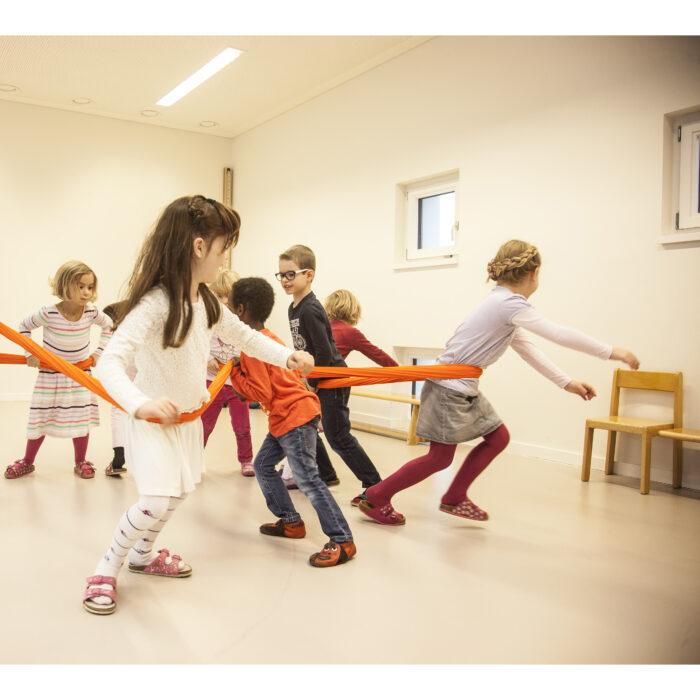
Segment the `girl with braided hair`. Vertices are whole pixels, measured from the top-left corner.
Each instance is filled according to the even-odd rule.
[[[191,576],[192,568],[166,549],[152,553],[156,538],[176,508],[195,487],[205,470],[202,420],[179,422],[180,413],[197,409],[210,397],[205,386],[211,334],[216,333],[222,340],[265,362],[309,374],[314,360],[307,352],[290,350],[250,328],[224,307],[206,284],[214,282],[228,249],[237,242],[241,220],[235,211],[214,200],[198,195],[179,198],[167,206],[144,244],[131,277],[126,298],[116,311],[113,334],[100,361],[99,378],[108,392],[127,413],[125,432],[125,455],[138,490],[138,501],[121,516],[109,547],[90,578],[82,600],[86,611],[103,615],[115,612],[116,576],[128,555],[130,572],[177,578]],[[137,371],[132,380],[127,371],[133,361]]]
[[[437,364],[467,364],[485,368],[500,358],[509,346],[537,371],[561,388],[588,401],[596,395],[594,389],[587,383],[572,379],[555,365],[530,341],[527,330],[559,344],[600,358],[623,361],[633,369],[639,368],[639,361],[632,352],[603,343],[573,329],[558,325],[542,317],[527,300],[537,289],[541,257],[536,247],[518,239],[504,243],[487,267],[488,279],[497,282],[490,295],[471,312],[457,329],[438,358]],[[459,443],[483,437],[483,441],[470,451],[441,501],[439,510],[455,516],[479,521],[488,520],[488,514],[468,498],[467,491],[474,480],[509,443],[509,432],[488,401],[479,391],[477,378],[458,379],[430,379],[425,382],[421,395],[421,407],[416,433],[430,441],[429,453],[407,463],[393,474],[366,490],[367,501],[359,504],[363,513],[381,524],[403,526],[406,517],[394,510],[390,500],[395,494],[450,466]]]

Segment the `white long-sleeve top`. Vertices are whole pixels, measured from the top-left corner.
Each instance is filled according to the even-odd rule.
[[[157,287],[147,293],[121,323],[107,345],[95,373],[110,395],[132,416],[147,401],[166,395],[183,412],[195,410],[210,397],[206,388],[207,360],[209,356],[211,334],[215,333],[223,340],[250,355],[271,364],[284,367],[293,351],[271,340],[243,323],[223,306],[221,320],[211,328],[207,328],[207,316],[204,304],[201,300],[194,304],[192,324],[184,343],[178,348],[162,348],[163,330],[168,314],[169,302],[164,289]],[[132,383],[127,373],[127,367],[133,363],[138,373]]]
[[[530,331],[556,343],[604,359],[609,359],[612,352],[612,347],[574,329],[559,325],[541,316],[523,295],[514,293],[506,287],[496,286],[489,295],[462,323],[448,341],[444,350],[437,359],[437,364],[468,364],[485,369],[501,357],[510,345],[529,364],[544,376],[563,389],[572,379],[551,361],[534,343],[526,331]],[[431,380],[467,395],[476,395],[478,391],[478,378]]]

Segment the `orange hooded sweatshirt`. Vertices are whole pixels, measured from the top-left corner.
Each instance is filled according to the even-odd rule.
[[[319,398],[304,386],[297,372],[271,365],[241,353],[239,366],[234,367],[231,374],[231,380],[234,390],[250,401],[258,402],[268,417],[269,431],[274,437],[280,437],[295,428],[305,424],[321,414]],[[265,327],[260,332],[283,345],[281,340]]]

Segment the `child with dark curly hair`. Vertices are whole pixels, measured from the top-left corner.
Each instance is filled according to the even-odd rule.
[[[260,532],[266,535],[297,539],[306,536],[305,524],[296,510],[281,476],[275,468],[282,457],[286,457],[299,488],[310,500],[317,513],[323,531],[330,539],[320,552],[310,555],[310,564],[317,567],[329,567],[345,563],[356,554],[356,549],[348,523],[319,473],[316,461],[317,427],[321,411],[318,397],[304,386],[298,374],[250,357],[242,351],[239,366],[233,368],[231,379],[234,389],[249,400],[259,402],[268,417],[269,431],[257,453],[254,462],[255,475],[271,512],[279,518],[275,523],[267,523],[260,526]],[[263,326],[274,306],[274,292],[270,284],[262,278],[242,278],[234,284],[229,297],[229,306],[241,321],[275,341],[283,342]]]

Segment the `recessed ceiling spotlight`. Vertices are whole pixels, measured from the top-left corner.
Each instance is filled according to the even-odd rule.
[[[162,106],[170,106],[187,94],[195,88],[241,55],[243,51],[231,48],[226,48],[219,54],[168,93],[155,104]]]
[[[142,116],[150,118],[155,117],[159,115],[159,112],[155,110],[150,110],[146,109],[148,110],[142,110],[140,113]]]
[[[77,97],[72,100],[74,104],[80,105],[84,105],[92,103],[92,99],[85,97]]]
[[[217,122],[213,121],[202,121],[201,123],[200,121],[200,126],[207,128],[209,128],[214,127],[219,125]]]
[[[16,86],[8,84],[0,84],[0,91],[5,92],[15,92],[19,90],[20,89]]]

